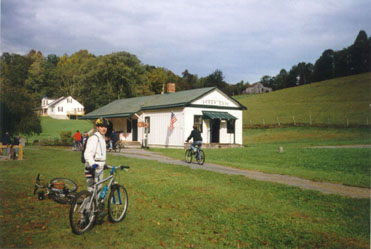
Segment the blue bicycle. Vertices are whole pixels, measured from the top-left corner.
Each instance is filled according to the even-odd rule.
[[[193,159],[194,156],[198,164],[203,165],[205,161],[205,154],[203,150],[201,149],[200,149],[199,145],[196,144],[195,146],[195,150],[192,150],[192,148],[187,149],[185,153],[185,160],[187,163],[191,163]]]

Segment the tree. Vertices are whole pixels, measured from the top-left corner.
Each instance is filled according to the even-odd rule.
[[[288,74],[287,81],[287,83],[285,87],[283,88],[294,87],[298,85],[299,72],[298,67],[297,65],[293,65]]]
[[[32,49],[28,55],[31,59],[32,63],[29,67],[28,72],[28,76],[26,80],[25,81],[25,86],[29,94],[30,93],[32,97],[32,104],[35,108],[36,107],[38,106],[42,97],[41,95],[42,91],[41,91],[43,87],[45,80],[44,78],[45,74],[44,67],[43,69],[42,65],[44,62],[44,58],[41,52],[36,52]]]
[[[361,30],[352,46],[347,50],[349,50],[350,62],[350,73],[353,74],[357,74],[366,72],[370,71],[370,67],[371,63],[370,59],[371,55],[371,50],[367,35],[365,31]]]
[[[330,49],[328,49],[323,52],[321,56],[315,63],[313,73],[313,77],[314,81],[321,81],[334,78],[335,72],[335,70],[334,51]]]
[[[287,86],[288,82],[288,73],[285,69],[281,69],[279,74],[275,77],[275,83],[272,87],[272,90],[276,90],[285,88]]]
[[[312,76],[314,67],[313,64],[309,63],[302,62],[297,65],[298,73],[299,81],[298,79],[298,84],[300,85],[307,84],[312,82]]]
[[[193,74],[189,73],[187,69],[183,72],[182,71],[182,76],[180,80],[180,84],[179,88],[183,90],[186,90],[193,89],[197,87],[198,76],[195,74]]]
[[[0,70],[1,74],[0,83],[0,134],[7,132],[13,135],[17,133],[22,133],[26,134],[39,133],[41,132],[41,126],[40,121],[32,103],[32,95],[27,90],[25,86],[25,82],[28,76],[28,70],[32,62],[31,58],[28,56],[20,56],[22,55],[4,53],[1,57],[1,66]]]
[[[217,69],[214,72],[206,77],[204,83],[203,81],[204,87],[217,87],[222,90],[227,91],[228,84],[224,81],[224,76],[221,70]]]
[[[335,52],[334,55],[335,73],[334,71],[335,77],[341,77],[345,76],[350,75],[350,70],[349,53],[348,49],[343,49]]]

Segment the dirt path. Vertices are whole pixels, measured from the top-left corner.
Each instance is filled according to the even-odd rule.
[[[219,165],[207,163],[200,165],[193,163],[189,164],[184,161],[169,158],[158,153],[142,149],[126,149],[121,153],[111,153],[116,155],[120,155],[133,158],[138,158],[150,160],[155,160],[159,162],[164,163],[186,166],[195,169],[200,169],[233,175],[242,175],[248,177],[248,178],[262,181],[273,182],[290,185],[305,189],[316,190],[326,194],[337,194],[354,198],[370,198],[371,190],[367,188],[352,187],[339,184],[312,181],[292,176],[266,173],[250,170],[243,170]]]

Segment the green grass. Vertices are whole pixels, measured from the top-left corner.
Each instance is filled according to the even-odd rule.
[[[108,162],[112,164],[127,164],[131,166],[130,172],[121,173],[120,182],[125,184],[129,195],[129,207],[128,214],[124,221],[116,224],[108,222],[96,226],[87,234],[80,236],[73,235],[68,223],[68,206],[58,204],[50,200],[39,201],[32,195],[34,179],[39,171],[43,174],[44,179],[50,179],[57,176],[70,178],[78,183],[80,190],[85,189],[85,182],[79,153],[66,150],[32,146],[26,148],[24,161],[0,161],[1,200],[0,213],[0,247],[7,248],[186,248],[370,248],[370,204],[369,199],[354,199],[333,195],[324,195],[318,192],[304,190],[279,184],[255,181],[241,176],[232,176],[150,161],[109,155]]]
[[[244,130],[244,143],[246,147],[219,150],[217,149],[204,149],[206,156],[206,162],[229,166],[244,169],[256,170],[269,173],[284,174],[319,181],[331,182],[354,186],[370,187],[371,148],[339,148],[335,149],[323,148],[311,148],[312,146],[335,145],[371,144],[371,134],[369,129],[365,128],[352,128],[344,129],[309,127],[298,127],[294,128],[268,129],[252,129]],[[175,149],[152,149],[174,158],[184,160],[184,151]],[[283,153],[279,153],[279,147],[283,147]]]
[[[281,124],[293,124],[294,122],[309,125],[311,119],[313,125],[317,124],[326,125],[337,125],[346,126],[371,124],[371,110],[370,106],[371,100],[371,73],[367,73],[357,75],[329,80],[291,88],[275,91],[270,93],[254,95],[242,95],[234,97],[249,109],[243,112],[243,123],[245,126],[256,125],[278,125],[278,120]]]
[[[48,117],[41,117],[40,120],[41,120],[42,132],[40,135],[35,134],[31,136],[26,137],[28,141],[28,142],[32,143],[35,140],[51,139],[52,140],[55,138],[60,138],[60,132],[63,131],[71,131],[73,135],[78,129],[83,135],[83,131],[88,131],[94,128],[91,122],[92,121],[82,120],[65,120],[55,119]]]

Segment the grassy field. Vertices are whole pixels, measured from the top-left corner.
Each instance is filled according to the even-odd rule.
[[[92,129],[94,127],[90,121],[86,120],[65,120],[55,119],[48,117],[41,117],[40,120],[41,120],[42,132],[40,135],[35,134],[35,135],[30,136],[26,137],[29,143],[31,143],[35,140],[52,139],[56,138],[60,138],[60,132],[63,131],[71,131],[73,135],[77,130],[78,130],[83,133],[84,131],[88,131]]]
[[[248,169],[271,173],[291,175],[312,180],[339,183],[353,186],[370,187],[370,182],[371,148],[339,148],[335,149],[325,148],[310,148],[313,146],[338,145],[371,144],[371,134],[369,129],[365,128],[343,128],[295,127],[290,128],[272,129],[252,129],[244,130],[244,143],[246,147],[220,150],[216,149],[204,149],[207,162],[229,166],[244,169]],[[170,157],[176,158],[180,160],[184,160],[184,151],[176,149],[151,149],[160,152]],[[283,153],[279,153],[279,147],[283,147]]]
[[[77,182],[80,190],[84,189],[83,167],[80,161],[80,153],[67,150],[43,147],[32,146],[26,148],[24,161],[0,161],[1,189],[0,222],[0,248],[7,248],[236,248],[370,248],[370,199],[354,199],[333,195],[324,195],[315,191],[309,191],[283,185],[256,181],[240,176],[232,176],[150,161],[109,155],[108,160],[110,164],[125,164],[131,166],[130,172],[121,173],[120,182],[126,186],[129,194],[129,213],[123,222],[115,224],[106,221],[83,236],[73,235],[68,223],[68,206],[58,204],[50,200],[38,201],[36,196],[32,195],[34,179],[40,171],[43,175],[43,179],[50,179],[54,177],[67,177]],[[223,154],[225,150],[217,150]]]
[[[302,123],[308,125],[312,122],[312,125],[337,125],[346,126],[371,124],[371,72],[363,74],[329,80],[321,82],[275,91],[270,93],[254,95],[243,95],[237,96],[234,98],[249,109],[243,112],[243,123],[245,126],[264,125],[262,124],[271,125],[285,124]]]

